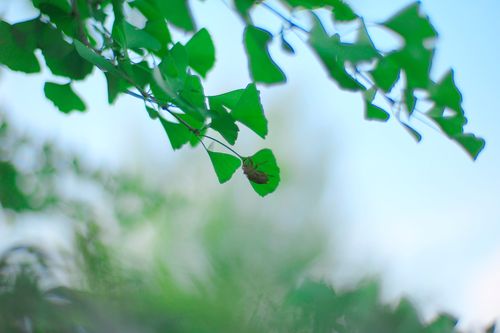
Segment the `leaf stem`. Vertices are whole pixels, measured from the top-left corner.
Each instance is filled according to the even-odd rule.
[[[242,156],[233,149],[224,143],[217,139],[210,136],[203,134],[198,135],[214,141],[225,147],[225,148],[229,150],[235,154],[241,159],[243,160],[245,158]]]

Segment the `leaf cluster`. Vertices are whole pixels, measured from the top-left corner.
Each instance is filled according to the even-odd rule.
[[[275,190],[279,182],[279,169],[271,150],[263,150],[249,157],[242,156],[232,147],[236,144],[241,126],[245,126],[263,139],[268,135],[268,125],[257,84],[278,84],[286,81],[286,74],[272,58],[268,48],[276,37],[285,52],[293,55],[296,51],[286,38],[291,31],[302,36],[339,88],[363,94],[366,119],[386,122],[392,115],[418,142],[423,137],[408,121],[422,117],[431,121],[447,136],[459,144],[475,159],[484,147],[484,140],[463,130],[467,121],[462,105],[462,97],[451,70],[437,82],[430,77],[437,33],[427,17],[421,13],[420,3],[414,3],[383,22],[375,25],[391,31],[401,39],[400,47],[390,50],[379,50],[372,39],[365,21],[343,0],[283,0],[287,13],[282,12],[263,1],[234,0],[234,7],[245,23],[243,42],[248,58],[248,67],[252,81],[246,87],[212,96],[205,95],[203,83],[216,61],[215,45],[208,30],[196,26],[187,0],[31,0],[40,13],[34,19],[12,24],[0,20],[0,63],[15,71],[35,73],[42,69],[35,51],[40,50],[46,65],[55,76],[66,78],[66,83],[46,82],[44,89],[45,95],[61,112],[84,111],[87,106],[73,89],[73,82],[85,79],[96,66],[106,78],[109,103],[114,103],[118,96],[126,94],[142,99],[148,116],[162,125],[173,149],[179,149],[186,145],[196,146],[201,143],[208,153],[220,183],[228,181],[236,169],[266,152],[266,161],[252,163],[267,181],[264,185],[249,178],[250,183],[259,195],[267,195]],[[279,32],[268,31],[252,21],[252,12],[258,7],[269,11],[283,22]],[[348,24],[356,29],[358,35],[352,41],[338,31],[328,32],[325,22],[335,27]],[[312,26],[306,29],[289,15],[298,10],[306,10],[312,18]],[[185,43],[173,40],[172,27],[189,33],[191,38]],[[223,153],[207,150],[204,140],[214,141],[229,152]],[[326,22],[316,14],[320,10],[329,11],[331,22]],[[264,167],[265,163],[274,166],[271,172]],[[132,13],[143,20],[132,20]],[[421,110],[421,105],[431,105],[425,110]],[[219,136],[221,140],[212,137],[211,132]]]

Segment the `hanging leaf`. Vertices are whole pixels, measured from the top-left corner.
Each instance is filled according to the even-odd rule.
[[[243,171],[249,180],[252,187],[260,196],[264,196],[275,191],[280,181],[280,171],[273,153],[270,149],[262,149],[252,156],[243,159]]]
[[[436,31],[430,22],[428,17],[420,14],[420,2],[415,2],[399,12],[382,24],[397,33],[404,38],[407,44],[422,44],[424,40],[436,38],[438,36]]]
[[[341,88],[353,91],[357,91],[366,89],[357,80],[347,73],[345,66],[345,60],[340,49],[339,50],[340,41],[339,37],[334,35],[330,37],[326,32],[320,21],[317,17],[314,17],[314,26],[310,34],[309,43],[326,68],[331,78],[335,80]]]
[[[453,139],[461,145],[467,152],[473,160],[476,160],[480,152],[484,149],[485,145],[485,140],[481,138],[477,137],[473,134],[466,133],[468,134],[464,134],[456,135]]]
[[[358,17],[354,12],[349,5],[348,5],[342,0],[332,0],[333,7],[333,11],[332,12],[335,20],[337,21],[344,22],[348,22],[357,19]]]
[[[438,105],[443,107],[447,107],[463,115],[462,104],[462,96],[454,81],[454,74],[452,70],[449,70],[444,76],[441,81],[433,85],[430,89],[430,93],[433,101]]]
[[[172,147],[175,150],[180,149],[184,144],[188,143],[192,134],[184,125],[178,123],[174,123],[166,120],[161,117],[159,117],[161,123],[168,137]]]
[[[213,166],[220,184],[227,182],[232,177],[236,170],[240,167],[241,163],[240,159],[232,155],[224,153],[209,151],[211,150],[207,150],[208,153]]]
[[[12,70],[28,73],[37,73],[41,69],[38,61],[34,53],[34,49],[29,46],[25,48],[16,43],[12,30],[12,26],[6,22],[0,20],[0,64],[4,64]]]
[[[265,117],[263,108],[260,102],[260,93],[254,84],[249,84],[244,91],[235,107],[232,109],[231,116],[236,120],[245,125],[261,137],[264,139],[268,132],[267,121]]]
[[[378,87],[382,89],[386,93],[391,91],[396,82],[398,81],[400,73],[400,68],[394,58],[394,54],[392,53],[379,59],[376,66],[370,73],[375,82]]]
[[[238,135],[239,129],[234,120],[232,116],[222,107],[216,109],[211,109],[211,116],[212,120],[209,127],[215,130],[224,137],[224,139],[232,145],[234,145],[236,141]]]
[[[57,108],[64,113],[68,113],[75,110],[78,111],[84,111],[86,107],[83,101],[72,89],[70,84],[59,84],[51,82],[46,82],[44,86],[44,91],[45,95],[48,99],[52,101]]]
[[[195,26],[189,7],[187,0],[154,0],[155,3],[161,14],[169,22],[186,31],[195,31]]]
[[[267,120],[265,117],[263,108],[260,102],[260,93],[257,89],[255,84],[251,83],[244,89],[236,90],[225,94],[209,97],[211,108],[215,108],[224,106],[231,110],[230,114],[233,119],[245,125],[261,137],[264,139],[268,132],[267,124]]]
[[[206,77],[207,72],[212,68],[215,62],[215,48],[212,40],[208,31],[204,28],[196,33],[189,41],[185,46],[188,56],[189,62],[189,66],[199,73],[202,77]]]
[[[122,46],[130,49],[143,48],[154,51],[158,51],[161,49],[162,45],[155,37],[146,31],[138,28],[125,21],[123,23],[123,31],[125,38],[125,45]]]
[[[254,82],[269,83],[267,84],[285,82],[286,78],[284,73],[272,59],[268,50],[268,45],[272,39],[272,34],[265,30],[251,25],[248,25],[245,30],[244,35],[244,42],[249,62],[250,74]]]
[[[368,102],[365,102],[365,118],[369,120],[387,121],[390,117],[389,113],[380,107]]]

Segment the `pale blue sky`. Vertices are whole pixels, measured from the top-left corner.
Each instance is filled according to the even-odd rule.
[[[395,122],[384,124],[364,121],[360,96],[339,91],[310,52],[298,39],[290,37],[299,54],[295,57],[283,55],[275,44],[271,52],[288,75],[288,84],[262,89],[263,102],[269,114],[271,135],[268,142],[244,139],[240,149],[268,146],[277,149],[278,155],[302,175],[302,179],[290,179],[291,185],[263,200],[252,195],[241,176],[222,187],[237,189],[248,205],[263,211],[280,206],[285,213],[310,202],[300,197],[310,170],[323,170],[314,178],[324,186],[324,194],[317,203],[318,214],[331,226],[333,241],[332,250],[335,266],[324,270],[337,284],[344,285],[367,274],[379,275],[388,301],[404,293],[419,303],[425,316],[444,309],[462,317],[466,328],[479,323],[483,324],[500,314],[500,239],[500,119],[496,79],[500,78],[498,35],[500,31],[500,2],[495,0],[471,1],[434,0],[422,1],[423,7],[440,34],[434,72],[436,79],[450,67],[454,67],[456,81],[464,96],[464,106],[469,118],[468,130],[485,137],[487,146],[475,163],[457,146],[442,135],[417,123],[425,138],[419,145]],[[140,102],[124,96],[113,106],[107,106],[105,82],[100,74],[76,86],[90,108],[86,114],[60,115],[44,97],[42,89],[45,75],[29,76],[4,72],[0,81],[1,103],[22,127],[58,141],[85,154],[97,165],[132,168],[147,164],[174,165],[176,161],[203,154],[187,149],[172,154],[160,127],[145,116]],[[216,68],[209,74],[206,91],[210,95],[245,86],[249,80],[241,41],[242,23],[220,1],[210,0],[203,3],[194,0],[194,12],[201,26],[207,26],[214,36],[217,50]],[[370,22],[382,21],[409,1],[387,1],[352,0],[352,5]],[[212,191],[215,180],[211,168],[203,155],[198,171],[208,175]],[[258,12],[256,17],[267,27],[276,26],[268,13]],[[12,8],[6,14],[12,20],[25,15],[26,11]],[[242,135],[251,136],[250,132],[244,130]],[[143,164],[137,160],[152,160]]]

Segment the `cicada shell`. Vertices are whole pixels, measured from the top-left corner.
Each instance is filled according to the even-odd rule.
[[[267,184],[269,180],[269,177],[265,172],[257,170],[257,166],[254,164],[252,160],[248,158],[244,160],[242,168],[244,173],[249,180],[257,184]]]

